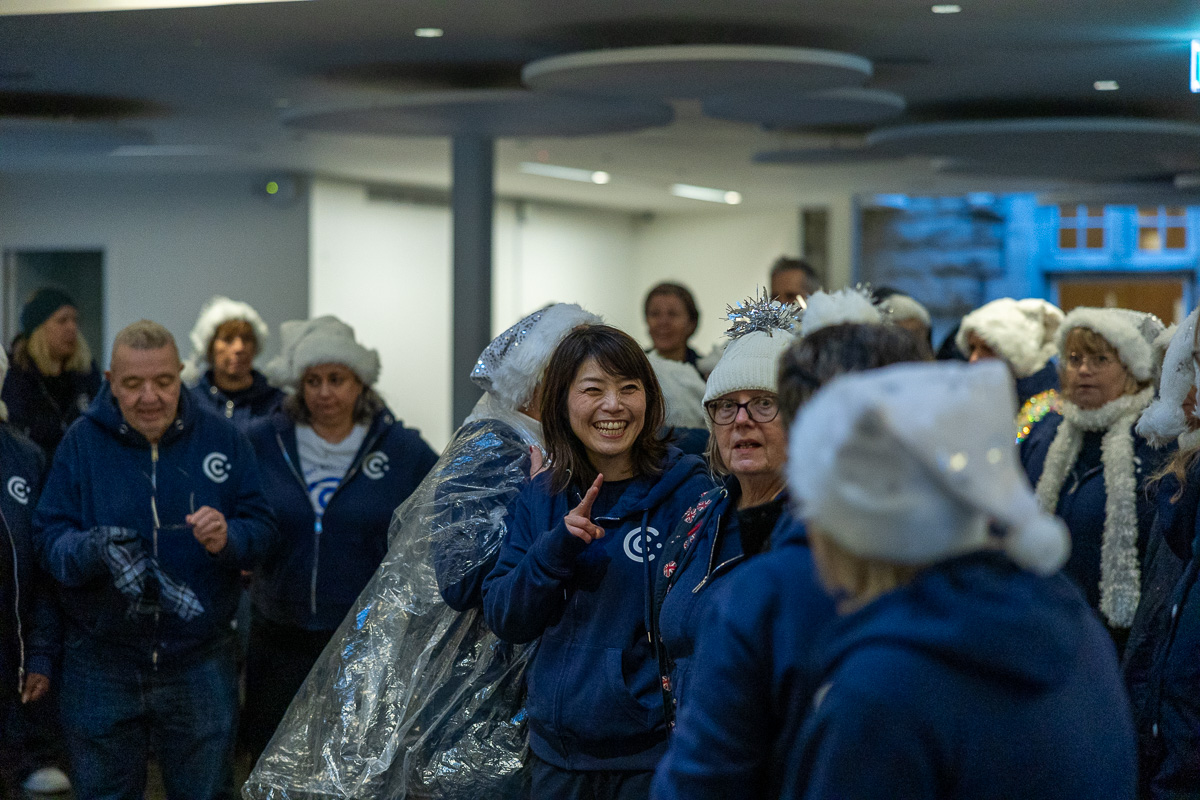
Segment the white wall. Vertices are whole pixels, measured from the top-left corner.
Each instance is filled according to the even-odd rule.
[[[144,176],[140,175],[44,176],[20,174],[0,176],[0,250],[38,250],[99,249],[105,253],[105,342],[91,343],[101,366],[107,363],[112,336],[125,325],[144,317],[161,322],[173,332],[185,356],[190,349],[187,338],[203,302],[215,293],[226,294],[253,304],[274,331],[282,320],[306,316],[308,285],[308,229],[306,201],[302,197],[284,206],[254,193],[255,179],[245,176]],[[264,351],[271,353],[277,343],[273,336]]]
[[[369,200],[364,186],[317,180],[311,192],[311,257],[310,306],[312,316],[335,314],[354,327],[360,342],[381,352],[382,370],[377,388],[397,416],[408,426],[418,428],[426,440],[438,451],[448,442],[451,431],[451,329],[450,213],[445,206]]]
[[[522,316],[550,302],[575,302],[604,317],[606,321],[640,338],[642,327],[638,296],[632,287],[638,284],[635,241],[639,225],[629,213],[525,203],[503,202],[497,207],[494,237],[493,314],[494,333],[501,332]]]
[[[799,242],[799,213],[796,209],[768,212],[721,208],[710,212],[682,215],[660,215],[641,225],[636,242],[636,277],[627,294],[639,317],[633,334],[648,345],[649,339],[641,319],[640,304],[646,292],[656,283],[667,280],[677,281],[689,287],[695,296],[701,315],[699,328],[692,340],[693,347],[703,355],[722,337],[729,324],[724,316],[727,306],[753,294],[757,287],[766,287],[770,267],[780,255],[797,255]]]

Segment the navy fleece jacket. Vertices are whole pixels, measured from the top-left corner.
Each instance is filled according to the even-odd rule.
[[[70,428],[56,455],[35,514],[35,547],[41,564],[58,583],[59,600],[66,619],[67,642],[80,641],[138,666],[188,656],[227,632],[240,594],[240,570],[254,569],[277,543],[275,522],[264,496],[254,455],[246,438],[231,423],[197,407],[186,391],[181,392],[177,416],[155,448],[125,422],[107,383],[82,417]],[[104,525],[136,530],[146,554],[156,559],[167,576],[192,588],[205,611],[188,622],[171,613],[130,618],[128,600],[114,588],[113,578],[100,554],[105,539],[96,529]],[[227,545],[217,556],[208,553],[185,523],[185,517],[205,505],[225,515],[228,525]],[[155,533],[152,499],[163,528]]]
[[[279,409],[284,399],[283,392],[269,384],[264,376],[255,369],[252,373],[253,381],[249,389],[231,394],[224,393],[213,381],[213,370],[208,370],[201,377],[197,385],[190,390],[200,406],[208,408],[230,420],[244,433],[248,433],[251,426],[260,419],[267,417]]]
[[[541,638],[527,675],[531,749],[539,758],[559,768],[573,770],[653,770],[665,750],[666,736],[657,660],[646,633],[657,556],[669,531],[701,494],[713,486],[702,461],[670,447],[661,476],[632,478],[610,507],[592,518],[607,534],[588,545],[568,532],[562,518],[580,501],[578,488],[555,494],[549,493],[549,474],[539,475],[518,497],[507,515],[508,535],[501,548],[498,563],[484,583],[484,618],[500,638],[519,643]]]
[[[978,552],[939,563],[836,623],[822,649],[822,685],[801,735],[801,748],[778,796],[822,800],[865,798],[995,800],[1127,800],[1135,796],[1136,773],[1132,723],[1110,638],[1075,590],[1060,574],[1046,579],[1021,570],[999,553]]]
[[[323,517],[318,522],[301,471],[294,423],[282,410],[251,427],[250,440],[257,455],[266,493],[278,519],[281,541],[280,551],[255,574],[250,596],[256,609],[274,623],[310,630],[333,630],[340,624],[388,551],[388,530],[396,508],[415,490],[438,459],[415,429],[407,429],[385,409],[377,413],[346,475],[329,499]]]
[[[21,671],[51,676],[60,646],[61,622],[49,578],[36,563],[33,548],[32,517],[39,498],[44,470],[44,455],[34,443],[7,424],[0,424],[0,549],[0,562],[5,568],[0,577],[0,678],[4,683],[3,689],[16,689]]]
[[[712,585],[707,617],[698,627],[696,647],[670,748],[655,777],[652,796],[658,800],[720,800],[737,797],[778,798],[781,785],[794,768],[800,729],[820,681],[814,649],[822,631],[837,618],[833,601],[822,588],[816,575],[804,525],[784,512],[772,535],[770,551],[752,558]]]
[[[1101,452],[1102,431],[1084,432],[1080,455],[1065,479],[1055,512],[1066,523],[1071,536],[1071,553],[1062,571],[1077,584],[1093,608],[1098,608],[1100,600],[1101,559],[1107,495]],[[1147,479],[1157,471],[1171,450],[1155,450],[1143,438],[1134,434],[1134,459],[1133,473],[1137,488],[1138,555],[1140,564],[1144,562],[1150,529],[1153,523],[1157,502],[1153,492],[1147,490]],[[1021,461],[1031,484],[1035,489],[1042,474],[1047,454],[1064,418],[1055,412],[1038,423],[1020,448]]]

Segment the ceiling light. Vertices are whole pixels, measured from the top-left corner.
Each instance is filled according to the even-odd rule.
[[[415,36],[422,38],[438,38],[444,36],[444,29],[433,27],[422,27],[415,30]]]
[[[531,162],[522,162],[519,169],[522,173],[600,185],[608,184],[612,179],[610,173],[603,171],[597,171]]]
[[[952,14],[962,12],[962,6],[955,4],[938,4],[931,7],[931,11],[936,14]]]
[[[739,192],[728,190],[703,187],[685,184],[673,184],[670,189],[671,194],[683,198],[734,205],[741,204],[742,196]]]
[[[1097,81],[1093,84],[1095,90],[1100,91],[1115,91],[1119,89],[1119,85],[1117,81],[1113,80],[1103,80]]]

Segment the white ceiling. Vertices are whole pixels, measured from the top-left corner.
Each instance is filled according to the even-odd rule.
[[[998,119],[1112,117],[1200,124],[1200,104],[1188,87],[1190,39],[1200,35],[1200,5],[1182,2],[1131,3],[1127,0],[962,0],[959,14],[932,14],[929,1],[893,0],[720,1],[520,0],[324,0],[205,8],[32,15],[17,13],[35,0],[0,0],[0,171],[247,171],[312,174],[433,187],[449,185],[449,142],[437,137],[399,138],[319,132],[288,125],[285,120],[317,111],[412,103],[414,93],[519,88],[521,67],[538,59],[600,49],[665,45],[760,45],[817,48],[867,58],[875,67],[866,87],[902,96],[908,109],[882,126]],[[632,133],[566,138],[509,138],[498,144],[497,189],[503,194],[642,210],[711,208],[667,194],[669,184],[680,182],[740,191],[746,207],[778,207],[833,193],[864,191],[950,192],[1027,189],[1120,195],[1123,188],[1071,181],[1077,174],[998,178],[994,163],[945,170],[946,160],[931,150],[828,158],[825,149],[860,147],[869,127],[767,132],[752,124],[709,119],[696,100],[675,100],[673,124]],[[536,160],[613,174],[607,186],[576,184],[518,172],[520,162]],[[753,164],[755,153],[801,148],[820,151],[802,164]],[[1143,172],[1131,192],[1172,195],[1171,175]],[[1112,159],[1154,162],[1128,149],[1128,136]],[[443,38],[417,38],[418,27],[441,27]],[[109,155],[120,143],[163,147],[119,149],[140,155]],[[1119,91],[1099,92],[1094,82],[1117,80]],[[106,99],[98,107],[60,94]],[[956,155],[972,146],[959,138]],[[1127,181],[1126,169],[1107,171]]]

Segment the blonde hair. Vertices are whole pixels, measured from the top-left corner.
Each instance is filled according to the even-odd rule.
[[[64,372],[87,372],[91,369],[92,355],[89,347],[82,333],[77,334],[74,351],[64,362],[60,362],[51,355],[43,323],[33,330],[25,340],[25,352],[41,374],[48,376],[56,376]]]
[[[836,542],[832,536],[821,532],[818,526],[810,525],[808,533],[814,561],[822,584],[832,593],[843,595],[838,601],[838,613],[845,614],[861,608],[883,594],[908,583],[922,569],[924,565],[908,565],[860,556],[846,549]]]

